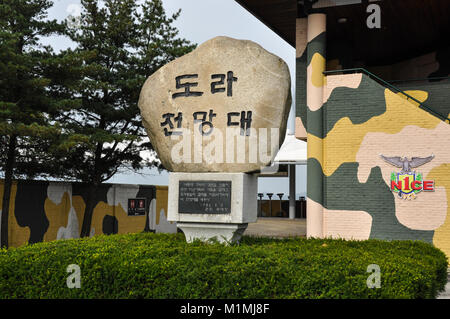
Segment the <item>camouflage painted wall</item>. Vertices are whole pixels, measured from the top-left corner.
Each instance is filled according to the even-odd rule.
[[[394,85],[409,94],[423,94],[422,99],[425,100],[425,104],[432,109],[437,112],[450,118],[450,80],[441,80],[433,82],[425,81],[415,81],[399,83],[394,83]]]
[[[16,247],[31,243],[69,238],[78,238],[80,234],[84,213],[87,194],[86,184],[78,183],[49,182],[41,181],[19,181],[13,183],[9,217],[8,229],[9,247]],[[176,224],[167,222],[167,187],[161,186],[127,185],[104,184],[99,193],[93,214],[91,228],[91,236],[100,234],[132,233],[145,231],[168,232],[177,232]],[[128,216],[128,198],[147,198],[147,212],[146,216]],[[0,181],[0,207],[3,193],[3,181]],[[160,212],[156,219],[156,212]]]
[[[321,109],[308,113],[308,123],[315,113],[321,110],[323,118],[323,129],[319,130],[312,126],[308,126],[308,144],[312,142],[322,147],[308,149],[308,177],[308,198],[311,204],[323,210],[323,236],[362,239],[374,238],[383,239],[401,239],[422,240],[434,244],[450,256],[450,153],[450,125],[440,120],[399,95],[393,92],[362,74],[326,76],[323,94],[323,103]],[[390,190],[391,173],[401,171],[380,158],[380,153],[386,156],[417,157],[426,157],[434,154],[435,158],[417,169],[426,180],[435,180],[435,192],[420,192],[414,200],[402,199]],[[431,95],[423,89],[408,92],[425,104]],[[323,180],[323,194],[313,182]],[[434,94],[438,100],[439,91],[435,90]],[[441,94],[449,94],[445,90]]]
[[[309,122],[308,118],[309,110],[315,110],[320,108],[321,104],[321,94],[324,77],[322,73],[325,69],[325,65],[326,31],[325,33],[326,16],[322,14],[313,14],[306,18],[296,19],[296,112],[295,133],[296,137],[303,140],[307,140],[307,129]]]
[[[308,156],[317,150],[323,150],[322,140],[318,139],[310,139],[311,131],[322,131],[324,123],[324,115],[322,107],[323,103],[324,89],[326,85],[326,79],[323,73],[325,71],[326,63],[326,14],[318,14],[311,14],[308,16],[307,29],[307,36],[308,42],[306,50],[307,54],[306,73],[306,128],[307,152]],[[308,213],[307,224],[307,235],[314,237],[323,237],[323,210],[320,206],[314,205],[311,199],[311,193],[316,196],[315,200],[321,202],[324,191],[324,181],[321,175],[316,175],[314,169],[311,165],[307,165],[307,209]],[[323,152],[315,152],[316,160],[323,161]]]
[[[422,240],[434,244],[450,256],[450,125],[418,107],[416,103],[406,100],[404,96],[393,92],[362,74],[355,74],[324,76],[323,69],[341,69],[343,64],[338,61],[326,61],[326,24],[321,14],[313,14],[304,19],[297,19],[296,42],[297,49],[296,120],[296,137],[308,141],[307,200],[308,204],[307,237],[328,237],[354,239],[403,239]],[[381,159],[380,154],[387,156],[416,157],[425,157],[435,154],[434,159],[414,170],[423,174],[423,180],[435,180],[435,192],[420,192],[413,200],[405,200],[390,190],[391,173],[402,170]],[[429,76],[448,76],[448,56],[437,52],[393,65],[369,70],[388,79],[425,78]],[[445,115],[450,113],[450,94],[448,80],[436,82],[412,82],[395,84],[433,109]]]

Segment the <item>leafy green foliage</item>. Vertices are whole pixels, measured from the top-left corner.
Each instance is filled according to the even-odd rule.
[[[54,20],[47,20],[47,10],[52,6],[52,2],[48,0],[2,0],[0,4],[0,137],[0,168],[6,176],[13,176],[13,169],[15,168],[14,176],[28,175],[34,175],[48,166],[46,159],[41,159],[40,155],[44,154],[43,146],[60,133],[60,128],[52,119],[51,115],[56,108],[57,101],[49,94],[48,90],[53,74],[49,70],[49,65],[54,63],[55,56],[51,48],[40,44],[40,37],[63,33],[64,27]],[[31,161],[35,162],[35,169],[26,164]],[[8,152],[12,145],[14,149]],[[22,170],[22,163],[26,167]]]
[[[148,76],[170,61],[191,51],[195,46],[190,44],[188,40],[178,38],[178,31],[172,24],[180,12],[170,17],[166,16],[161,0],[149,0],[139,3],[134,0],[106,0],[102,2],[95,0],[81,0],[82,11],[77,23],[67,25],[67,35],[76,45],[75,50],[69,49],[60,54],[67,62],[59,64],[68,67],[60,70],[60,78],[61,86],[53,87],[53,92],[61,97],[72,97],[79,102],[62,109],[56,120],[61,121],[64,134],[60,142],[56,165],[60,165],[61,177],[68,178],[89,183],[96,186],[109,179],[120,170],[127,169],[138,170],[146,166],[154,166],[155,162],[146,160],[141,151],[152,151],[152,145],[148,139],[142,124],[139,110],[137,105],[141,88]],[[74,135],[79,137],[73,142]]]
[[[199,242],[187,245],[183,235],[142,233],[125,235],[97,236],[90,238],[54,241],[0,251],[0,298],[226,298],[433,298],[444,287],[447,280],[447,258],[440,250],[426,243],[409,241],[356,241],[307,239],[289,239],[283,240],[244,237],[239,245],[207,244]],[[81,289],[67,289],[66,280],[69,275],[66,270],[69,264],[78,264],[81,270]],[[366,282],[369,275],[366,268],[371,264],[378,264],[381,270],[381,288],[368,289]]]
[[[40,43],[40,38],[56,34],[61,34],[65,27],[55,20],[47,20],[47,10],[54,4],[49,0],[1,0],[0,5],[0,170],[5,180],[1,211],[3,215],[1,226],[0,246],[8,246],[8,223],[10,194],[13,177],[24,176],[32,177],[43,172],[52,173],[54,168],[48,160],[47,148],[61,132],[60,128],[52,117],[60,101],[50,94],[49,90],[54,74],[50,70],[49,66],[55,63],[55,56],[51,48]]]
[[[145,167],[159,166],[158,162],[143,152],[155,153],[142,124],[138,104],[140,91],[146,79],[159,68],[174,59],[191,51],[195,46],[190,44],[188,40],[178,38],[178,31],[172,24],[181,11],[169,17],[165,14],[161,0],[147,0],[139,3],[134,0],[81,0],[81,16],[66,22],[66,34],[76,45],[75,49],[71,49],[61,52],[58,63],[52,65],[59,75],[52,83],[50,89],[52,96],[66,102],[58,104],[58,111],[55,116],[55,120],[61,123],[61,133],[55,141],[56,146],[50,149],[53,158],[54,176],[66,179],[88,183],[91,187],[85,200],[86,207],[80,236],[89,236],[93,210],[96,204],[95,195],[102,183],[108,180],[118,172],[129,170],[136,172]]]

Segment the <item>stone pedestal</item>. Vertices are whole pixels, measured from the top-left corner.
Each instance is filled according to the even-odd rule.
[[[206,241],[210,240],[214,238],[221,242],[231,243],[234,242],[238,242],[246,229],[248,224],[247,223],[237,224],[204,223],[179,222],[177,225],[182,230],[185,235],[187,242],[192,242],[197,239],[201,240]]]
[[[198,239],[205,241],[215,238],[220,242],[225,242],[229,243],[239,241],[248,224],[257,220],[257,177],[247,173],[169,173],[168,220],[177,222],[177,226],[183,231],[188,242]]]

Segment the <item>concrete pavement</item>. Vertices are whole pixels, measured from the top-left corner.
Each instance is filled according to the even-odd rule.
[[[447,283],[445,287],[445,291],[441,292],[438,296],[437,299],[450,299],[450,269],[448,269]]]
[[[291,219],[287,218],[267,217],[259,217],[256,223],[249,223],[247,228],[245,232],[244,231],[244,236],[265,237],[283,238],[297,236],[306,237],[306,219]]]

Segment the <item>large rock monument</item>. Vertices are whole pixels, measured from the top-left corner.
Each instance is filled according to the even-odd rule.
[[[141,91],[139,105],[143,122],[151,142],[165,168],[169,169],[169,196],[168,221],[175,221],[185,234],[187,240],[216,238],[220,241],[232,242],[238,240],[250,222],[256,222],[257,206],[257,179],[254,173],[264,170],[271,163],[284,139],[291,102],[289,70],[285,62],[252,41],[238,40],[226,37],[216,37],[202,44],[195,50],[165,65],[147,79]]]

